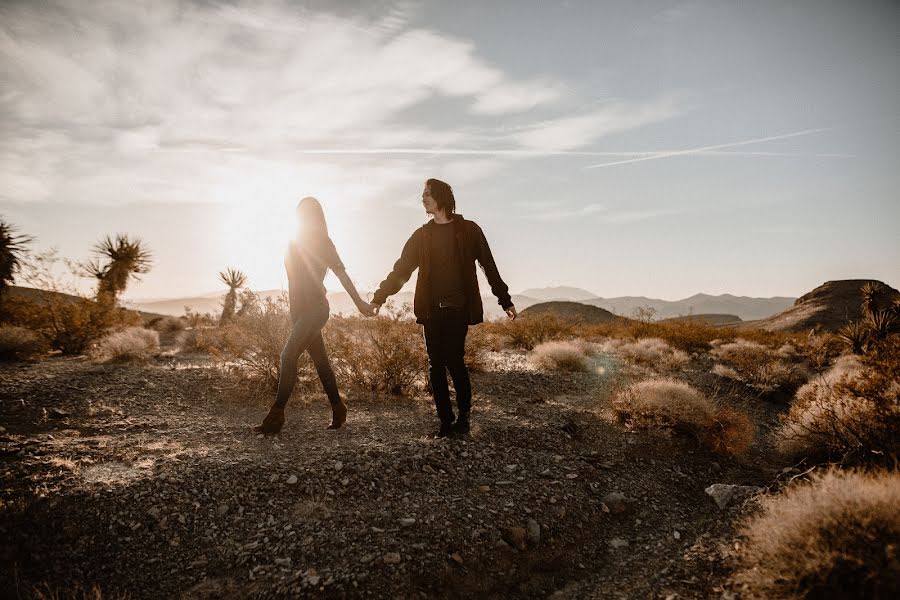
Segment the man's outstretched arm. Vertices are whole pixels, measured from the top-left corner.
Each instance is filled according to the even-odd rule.
[[[515,318],[516,312],[507,286],[501,277],[498,270],[490,249],[489,245],[483,232],[479,226],[475,225],[476,243],[476,257],[486,277],[491,288],[492,293],[497,297],[499,305],[504,309],[511,318]]]
[[[400,257],[396,262],[392,270],[379,286],[373,297],[372,304],[382,306],[388,297],[398,292],[411,276],[413,271],[419,267],[419,255],[420,233],[416,230],[405,244]]]

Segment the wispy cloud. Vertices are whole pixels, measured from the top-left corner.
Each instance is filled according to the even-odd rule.
[[[520,213],[520,218],[531,221],[553,222],[577,219],[589,219],[594,222],[619,223],[630,223],[684,212],[683,208],[651,208],[630,210],[624,209],[612,209],[603,204],[591,203],[577,207],[568,206],[558,201],[548,201],[537,203],[517,203]]]
[[[681,156],[697,155],[735,147],[805,136],[829,131],[829,128],[819,128],[815,129],[808,129],[795,132],[726,143],[658,153],[648,156],[638,157],[585,166],[586,169],[594,169],[674,157]]]

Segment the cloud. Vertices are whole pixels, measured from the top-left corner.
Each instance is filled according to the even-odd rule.
[[[679,156],[702,155],[729,148],[810,135],[831,130],[828,128],[819,128],[815,129],[808,129],[795,132],[726,143],[704,146],[700,147],[662,152],[647,156],[631,158],[586,166],[586,169],[602,168]],[[824,155],[825,156],[847,156],[839,154]]]
[[[434,157],[443,156],[447,173],[485,177],[510,159],[579,152],[606,134],[661,121],[677,112],[672,98],[632,104],[621,100],[572,117],[564,111],[578,95],[565,83],[543,74],[516,78],[480,56],[474,43],[414,24],[417,4],[400,2],[381,16],[349,18],[303,8],[284,0],[229,4],[164,0],[142,3],[96,2],[75,4],[50,0],[39,3],[2,3],[0,9],[0,131],[5,143],[0,153],[0,200],[17,203],[62,200],[92,203],[214,201],[236,196],[227,190],[246,187],[237,178],[260,182],[276,171],[286,193],[288,182],[349,190],[354,202],[393,191],[353,182],[366,181],[391,186],[418,179]],[[649,155],[625,151],[589,154],[619,158]],[[501,128],[499,117],[516,118],[513,133]],[[534,110],[546,117],[533,123]]]

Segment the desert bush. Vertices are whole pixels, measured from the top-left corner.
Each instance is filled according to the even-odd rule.
[[[782,419],[782,425],[775,433],[775,444],[781,452],[794,459],[803,457],[815,460],[840,460],[845,463],[892,463],[900,453],[900,349],[893,344],[878,353],[862,357],[844,356],[837,360],[831,369],[798,390],[790,410]]]
[[[102,338],[91,347],[90,352],[91,357],[98,361],[105,362],[127,362],[147,360],[159,350],[159,332],[139,327],[129,327],[127,329],[109,334]]]
[[[584,325],[576,327],[576,333],[587,339],[609,338],[629,340],[638,340],[646,338],[654,338],[663,340],[672,347],[678,350],[689,353],[702,352],[709,350],[711,341],[724,335],[727,331],[723,329],[698,320],[685,320],[661,322],[621,320],[597,325]]]
[[[900,562],[897,555],[900,534],[900,475],[896,471],[871,474],[831,471],[808,482],[789,487],[782,495],[762,499],[762,511],[745,523],[741,532],[745,540],[735,581],[743,590],[743,597],[772,599],[831,598],[900,598]]]
[[[44,340],[32,330],[22,327],[7,325],[0,325],[0,361],[21,360],[31,358],[47,350]]]
[[[740,375],[737,371],[730,367],[716,363],[711,370],[713,374],[727,379],[731,379],[737,381],[743,381]]]
[[[732,342],[720,344],[709,353],[737,372],[739,378],[762,395],[782,391],[791,393],[806,381],[809,375],[805,368],[789,359],[784,354],[758,342],[739,338]]]
[[[161,333],[169,333],[183,331],[186,327],[186,323],[184,319],[178,317],[168,316],[164,316],[151,319],[147,324],[147,327]]]
[[[504,337],[512,347],[528,350],[532,350],[536,346],[544,342],[568,338],[573,335],[573,326],[550,314],[520,317],[514,320],[495,321],[484,325],[487,331],[496,335]]]
[[[645,338],[630,342],[619,340],[609,340],[603,346],[606,351],[618,353],[630,361],[663,370],[672,370],[680,368],[689,362],[690,358],[686,352],[672,348],[663,340],[659,338]]]
[[[489,331],[487,327],[480,325],[469,328],[465,348],[466,363],[469,369],[474,372],[482,372],[487,371],[490,363],[489,358],[489,352],[499,350],[502,346],[502,342],[497,335]]]
[[[574,372],[579,371],[584,371],[588,370],[589,347],[581,341],[569,341],[551,341],[542,343],[534,347],[530,357],[531,363],[541,369],[568,371]]]
[[[701,392],[686,383],[671,379],[650,379],[633,384],[615,395],[612,402],[613,408],[620,420],[633,426],[655,428],[669,428],[692,435],[703,445],[717,452],[728,454],[739,454],[745,451],[752,443],[756,428],[750,418],[737,410],[726,407],[719,407]]]
[[[280,355],[292,329],[286,297],[261,300],[254,308],[218,327],[199,328],[192,330],[183,349],[205,351],[225,365],[228,370],[239,377],[263,383],[267,387],[273,389],[277,386],[280,370]]]
[[[383,391],[398,395],[410,392],[416,384],[424,381],[427,361],[421,328],[411,319],[408,309],[402,310],[389,307],[376,318],[334,316],[330,319],[325,331],[326,340],[337,376],[355,387],[371,391]]]

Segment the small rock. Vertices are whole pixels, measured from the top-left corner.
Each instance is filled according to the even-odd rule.
[[[491,491],[491,487],[488,485],[483,485],[479,486],[479,491],[483,493],[487,493]]]
[[[291,560],[288,556],[287,558],[276,558],[274,562],[275,562],[276,565],[280,566],[289,567],[291,564]]]
[[[527,523],[527,527],[528,539],[532,545],[536,545],[540,543],[541,533],[541,529],[540,525],[537,521],[533,519],[529,519]]]
[[[627,540],[620,538],[614,538],[609,541],[609,545],[614,549],[617,549],[630,546]]]
[[[630,511],[633,507],[634,501],[620,492],[611,492],[602,497],[601,500],[602,504],[613,514],[623,514]]]
[[[401,561],[401,555],[397,552],[389,552],[384,555],[382,560],[384,564],[399,564]]]
[[[291,474],[285,482],[289,485],[293,485],[297,483],[298,482],[298,478],[295,474]]]
[[[511,546],[521,550],[525,549],[525,544],[528,536],[528,532],[525,528],[519,527],[505,527],[501,529],[501,538]]]
[[[752,486],[747,486],[724,484],[713,484],[704,490],[716,503],[720,509],[723,509],[733,502],[742,500],[756,493],[763,491],[763,488]]]
[[[673,532],[673,536],[676,540],[681,538],[681,536],[680,532],[676,530],[676,531]]]
[[[335,461],[334,465],[334,469],[336,472],[340,472],[343,468],[344,466],[342,462],[340,461]]]
[[[62,419],[68,417],[70,414],[70,412],[57,408],[51,408],[48,412],[48,417],[52,419]]]
[[[415,524],[417,519],[413,518],[400,518],[399,521],[402,527],[409,527]]]
[[[464,564],[463,563],[463,559],[459,553],[455,552],[449,556],[455,562],[460,565]]]
[[[430,465],[426,464],[422,466],[422,472],[429,473],[435,473],[435,471]]]
[[[217,508],[217,513],[219,517],[222,517],[226,515],[229,511],[229,505],[224,503],[221,503]]]

